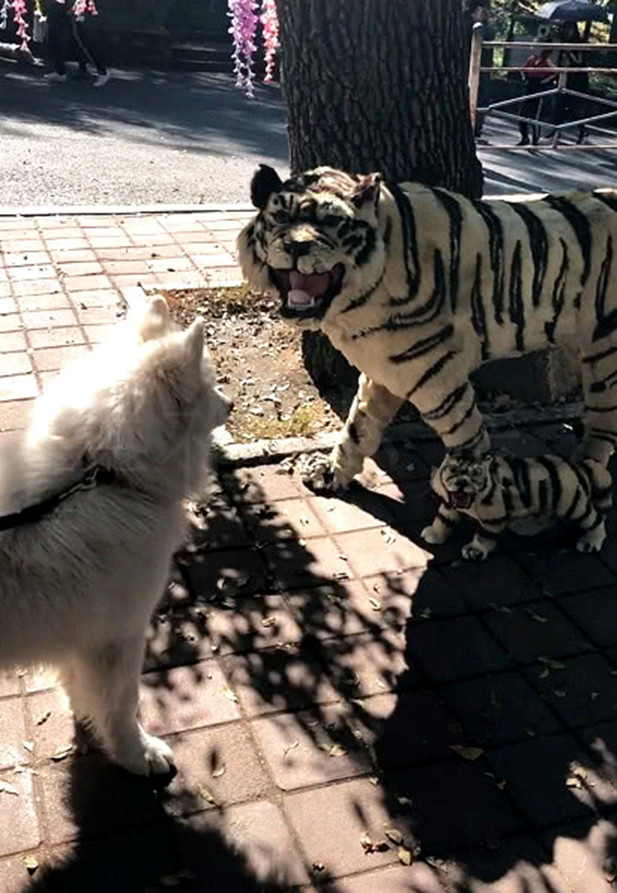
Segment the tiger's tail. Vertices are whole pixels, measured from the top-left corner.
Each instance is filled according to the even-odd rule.
[[[582,460],[581,465],[586,469],[591,487],[591,497],[593,505],[599,513],[605,515],[612,509],[612,476],[604,464],[592,458],[588,457]]]

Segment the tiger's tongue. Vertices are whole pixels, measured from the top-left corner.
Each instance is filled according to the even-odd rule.
[[[303,274],[296,271],[290,271],[290,291],[288,297],[289,303],[298,306],[308,305],[312,303],[314,298],[324,293],[328,288],[330,284],[330,274],[326,272],[314,274]]]

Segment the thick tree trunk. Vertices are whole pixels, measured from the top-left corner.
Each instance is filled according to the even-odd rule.
[[[474,195],[481,193],[481,169],[477,160],[468,115],[464,41],[460,0],[277,0],[280,22],[282,54],[282,85],[287,105],[292,169],[298,171],[323,163],[360,173],[378,170],[395,182],[414,179]]]
[[[281,80],[287,107],[292,171],[303,171],[324,163],[361,174],[379,170],[390,181],[418,180],[433,185],[441,185],[476,197],[482,193],[482,169],[477,159],[468,111],[467,74],[463,67],[466,53],[460,0],[277,0],[281,43]],[[357,375],[320,334],[305,333],[304,352],[306,367],[322,391],[335,384],[348,397]],[[340,392],[334,400],[336,410],[342,410]]]

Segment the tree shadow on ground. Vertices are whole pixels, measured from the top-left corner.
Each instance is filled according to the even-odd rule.
[[[67,864],[47,872],[51,891],[96,890],[91,877],[103,878],[101,889],[160,890],[164,881],[183,891],[281,891],[304,879],[333,893],[381,888],[380,867],[399,864],[398,832],[415,865],[391,870],[401,892],[484,893],[506,877],[518,893],[561,893],[565,883],[578,893],[591,890],[600,876],[612,877],[617,861],[615,814],[617,806],[617,643],[611,539],[602,558],[558,550],[554,541],[505,541],[501,551],[483,565],[464,565],[457,554],[464,536],[429,558],[417,535],[435,510],[427,485],[428,466],[438,459],[439,445],[427,439],[416,451],[386,450],[364,486],[355,486],[343,500],[309,496],[298,481],[269,467],[225,472],[176,574],[154,620],[144,676],[144,719],[149,730],[170,736],[180,769],[168,789],[155,792],[94,756],[76,759],[70,769],[51,765],[42,781],[44,806],[49,812],[60,775],[80,842],[68,848]],[[555,449],[555,425],[500,436],[500,445],[529,453]],[[291,841],[272,851],[258,833],[236,848],[233,834],[239,812],[241,830],[281,822],[277,839]],[[345,876],[376,869],[363,887]],[[272,814],[266,822],[256,806],[265,803]],[[254,766],[256,740],[264,767]]]
[[[58,87],[45,82],[40,69],[28,71],[0,61],[0,134],[19,136],[21,131],[32,138],[30,125],[45,123],[64,127],[79,134],[119,137],[125,141],[160,147],[161,143],[194,153],[227,154],[256,154],[286,162],[288,154],[284,111],[278,88],[258,86],[256,100],[251,101],[238,89],[230,75],[169,72],[115,72],[114,77],[104,90],[94,91],[87,82],[75,80]]]

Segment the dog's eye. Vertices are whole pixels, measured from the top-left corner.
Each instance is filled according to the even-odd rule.
[[[286,211],[282,210],[278,210],[273,216],[276,223],[285,224],[289,222],[289,215]]]

